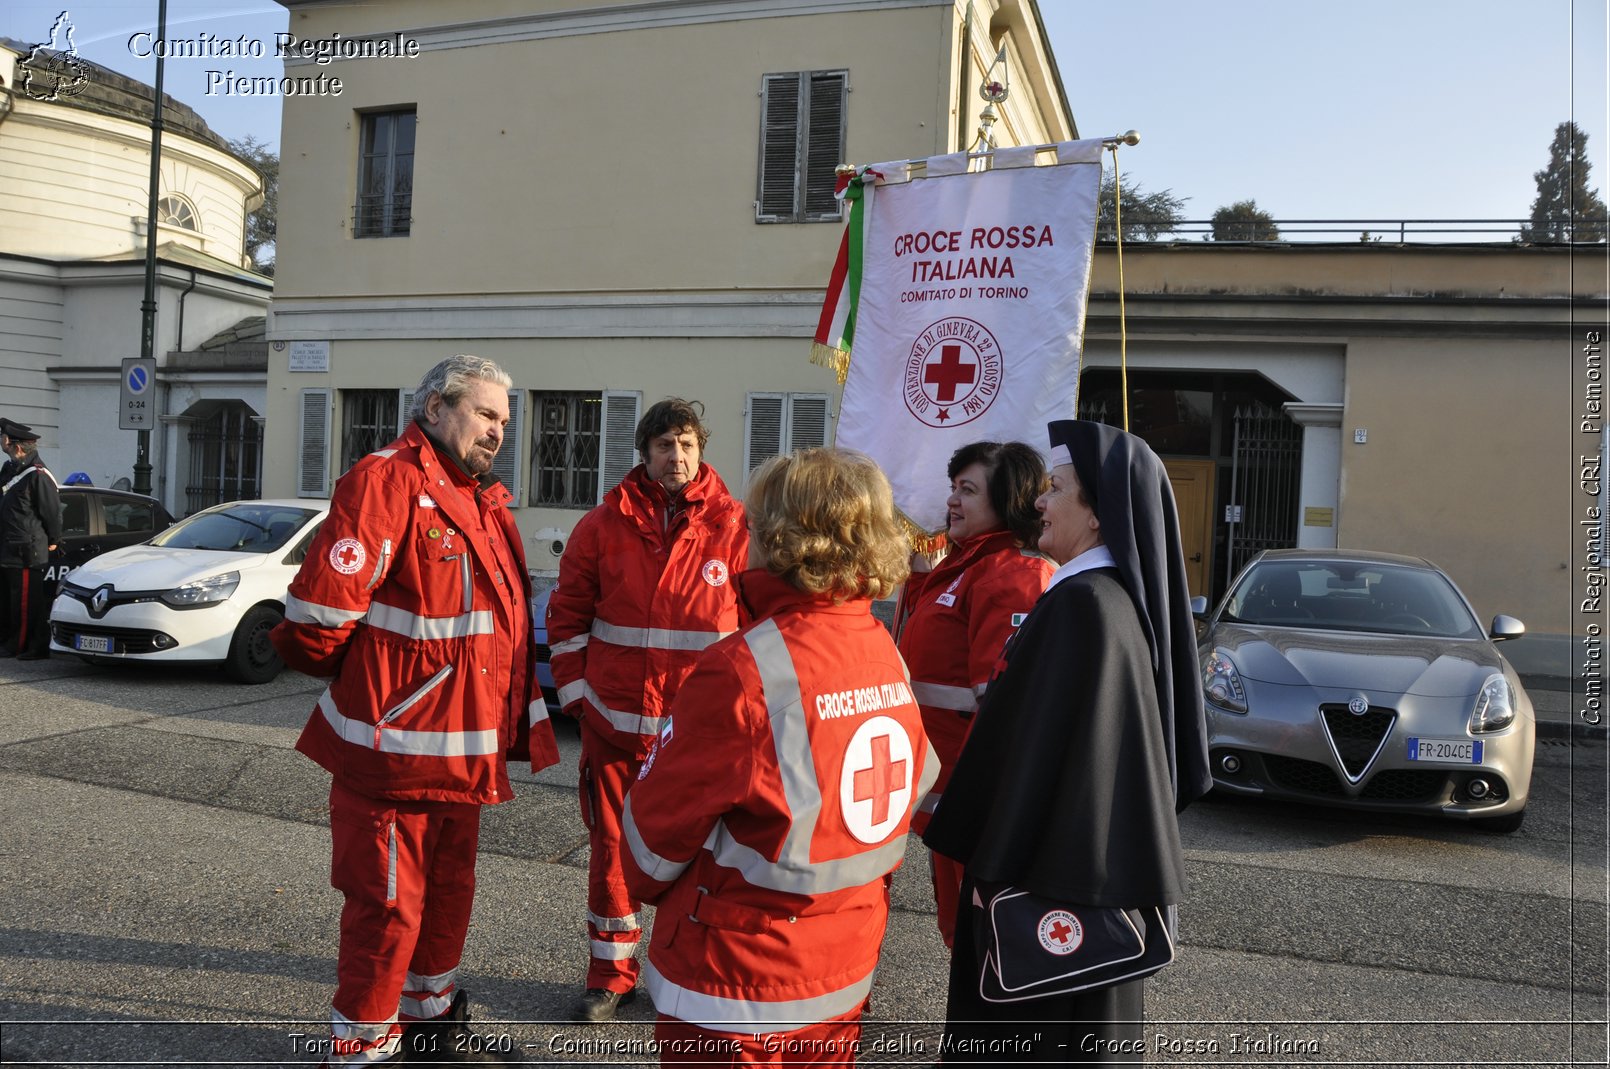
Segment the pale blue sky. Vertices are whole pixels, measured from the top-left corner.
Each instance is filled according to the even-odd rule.
[[[1120,154],[1126,180],[1188,198],[1186,217],[1205,218],[1223,204],[1250,197],[1277,218],[1520,218],[1527,214],[1556,123],[1574,118],[1588,134],[1593,185],[1605,191],[1607,133],[1606,0],[1351,0],[1347,4],[1291,0],[1040,0],[1075,120],[1086,137],[1139,129],[1144,141]],[[82,55],[149,82],[155,65],[130,55],[128,37],[155,24],[157,0],[11,0],[0,15],[0,34],[28,42],[42,39],[64,5],[71,13]],[[174,59],[166,64],[166,90],[198,110],[226,138],[253,135],[278,147],[279,100],[206,95],[206,70],[222,67],[244,75],[279,75],[275,61]],[[169,0],[169,36],[247,37],[266,43],[289,22],[286,10],[266,1]]]

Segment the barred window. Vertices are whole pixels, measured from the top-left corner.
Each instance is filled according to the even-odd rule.
[[[187,437],[189,456],[189,478],[185,489],[187,513],[192,513],[223,502],[261,497],[263,423],[242,401],[218,403],[215,411],[191,424]]]
[[[411,109],[361,114],[359,178],[353,230],[355,238],[406,235],[410,232],[416,110]]]
[[[342,390],[342,462],[339,470],[343,472],[365,456],[385,446],[397,437],[399,424],[399,391],[395,388],[375,390]]]
[[[534,395],[533,444],[534,464],[530,504],[566,508],[591,508],[599,499],[600,461],[602,438],[603,393],[596,391],[539,392]]]

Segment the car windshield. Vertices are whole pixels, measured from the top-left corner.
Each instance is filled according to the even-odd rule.
[[[1443,637],[1479,637],[1482,633],[1480,626],[1448,580],[1439,572],[1426,568],[1347,561],[1264,561],[1253,566],[1241,577],[1225,606],[1222,619],[1246,624]]]
[[[269,553],[282,549],[316,512],[302,507],[269,505],[259,502],[241,502],[199,513],[180,521],[151,540],[151,545],[168,548],[260,553]]]

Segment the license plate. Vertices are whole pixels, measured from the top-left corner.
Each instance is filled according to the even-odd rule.
[[[108,653],[113,652],[113,641],[111,637],[79,634],[74,636],[73,646],[75,650],[83,652]]]
[[[1483,744],[1482,740],[1462,739],[1423,739],[1410,737],[1407,741],[1407,759],[1413,761],[1441,763],[1480,764],[1483,757]]]

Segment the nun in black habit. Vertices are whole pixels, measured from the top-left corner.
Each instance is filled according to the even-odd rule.
[[[923,838],[931,848],[965,865],[947,1008],[944,1062],[1073,1063],[1144,1060],[1142,979],[1024,1001],[998,1001],[999,989],[980,980],[997,940],[988,903],[1008,887],[1056,903],[1127,910],[1163,909],[1170,920],[1185,886],[1176,814],[1211,787],[1194,633],[1175,506],[1163,463],[1141,439],[1104,424],[1069,420],[1050,423],[1051,487],[1036,503],[1043,525],[1039,547],[1061,566],[1005,650],[945,794]]]

